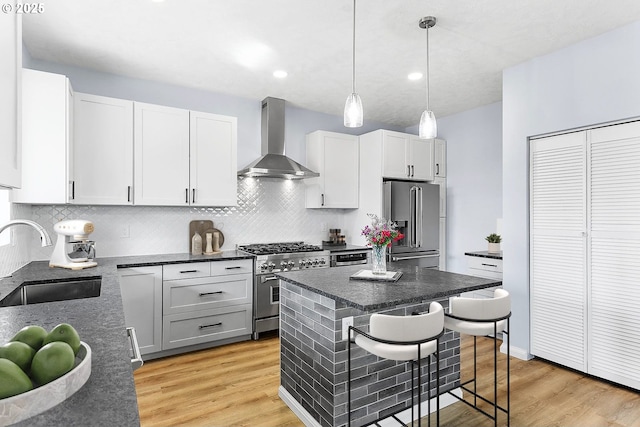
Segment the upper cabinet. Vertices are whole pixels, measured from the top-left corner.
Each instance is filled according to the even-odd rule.
[[[190,173],[191,205],[200,206],[237,206],[237,118],[234,117],[191,111],[190,116]]]
[[[382,172],[383,177],[388,178],[416,180],[425,181],[434,179],[434,140],[422,140],[417,136],[398,132],[383,130],[379,130],[372,133],[379,133],[379,136],[382,140],[383,157]]]
[[[78,204],[125,205],[133,203],[133,101],[122,100],[80,93],[76,93],[74,99],[74,128],[70,169],[71,187],[70,202]]]
[[[439,139],[435,139],[434,142],[435,145],[434,150],[435,156],[434,163],[435,169],[434,173],[434,177],[445,178],[446,176],[446,141]]]
[[[237,119],[233,117],[223,116],[136,102],[134,106],[135,128],[134,146],[135,160],[134,201],[138,205],[189,206],[233,206],[237,204],[237,178],[235,173],[237,164]]]
[[[16,188],[21,186],[21,79],[22,57],[22,41],[21,14],[15,13],[2,13],[0,17],[0,68],[0,114],[0,170],[0,186]]]
[[[11,197],[14,203],[66,204],[68,200],[69,190],[68,159],[70,149],[73,99],[73,93],[68,79],[62,75],[27,69],[23,69],[22,77],[22,184],[20,189],[13,189]]]
[[[306,166],[321,175],[316,178],[305,179],[306,191],[306,208],[358,208],[358,194],[359,170],[358,166],[359,146],[357,136],[323,131],[317,131],[306,135]]]
[[[175,205],[180,206],[189,205],[191,198],[189,192],[189,111],[175,108],[135,102],[135,138],[134,142],[135,152],[135,191],[134,199],[136,205]]]

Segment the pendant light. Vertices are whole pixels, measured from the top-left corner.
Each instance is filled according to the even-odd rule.
[[[348,97],[345,104],[344,115],[344,126],[354,128],[363,126],[363,109],[360,97],[356,92],[355,77],[356,72],[355,63],[355,39],[356,7],[356,0],[353,0],[353,32],[352,73],[352,92]]]
[[[423,17],[419,22],[419,27],[426,30],[426,44],[427,48],[426,61],[426,109],[422,114],[419,126],[419,137],[422,139],[429,139],[437,137],[437,125],[434,113],[430,110],[429,103],[429,39],[428,34],[431,27],[435,26],[436,22],[436,18],[432,16]]]

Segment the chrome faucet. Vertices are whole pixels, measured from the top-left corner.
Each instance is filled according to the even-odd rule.
[[[13,220],[6,223],[0,226],[0,233],[7,228],[16,225],[27,225],[32,227],[38,231],[41,235],[42,247],[51,246],[52,243],[50,237],[46,231],[42,226],[35,222],[30,220],[16,219],[18,220]]]

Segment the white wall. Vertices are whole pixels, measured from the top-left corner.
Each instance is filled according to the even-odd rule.
[[[502,245],[504,256],[504,286],[512,293],[512,308],[513,316],[511,321],[513,346],[529,351],[529,233],[528,215],[529,197],[528,184],[529,174],[528,137],[541,134],[640,116],[640,21],[505,70],[503,74],[503,232],[507,237]]]

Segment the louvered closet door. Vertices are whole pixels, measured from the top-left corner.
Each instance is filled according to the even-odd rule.
[[[588,373],[636,388],[640,388],[640,123],[634,122],[590,131],[590,217],[591,221],[589,274],[590,280],[590,303],[589,346]]]
[[[586,369],[586,172],[585,132],[578,132],[531,141],[530,243],[531,247],[531,296],[530,300],[531,332],[531,354],[583,371]]]

